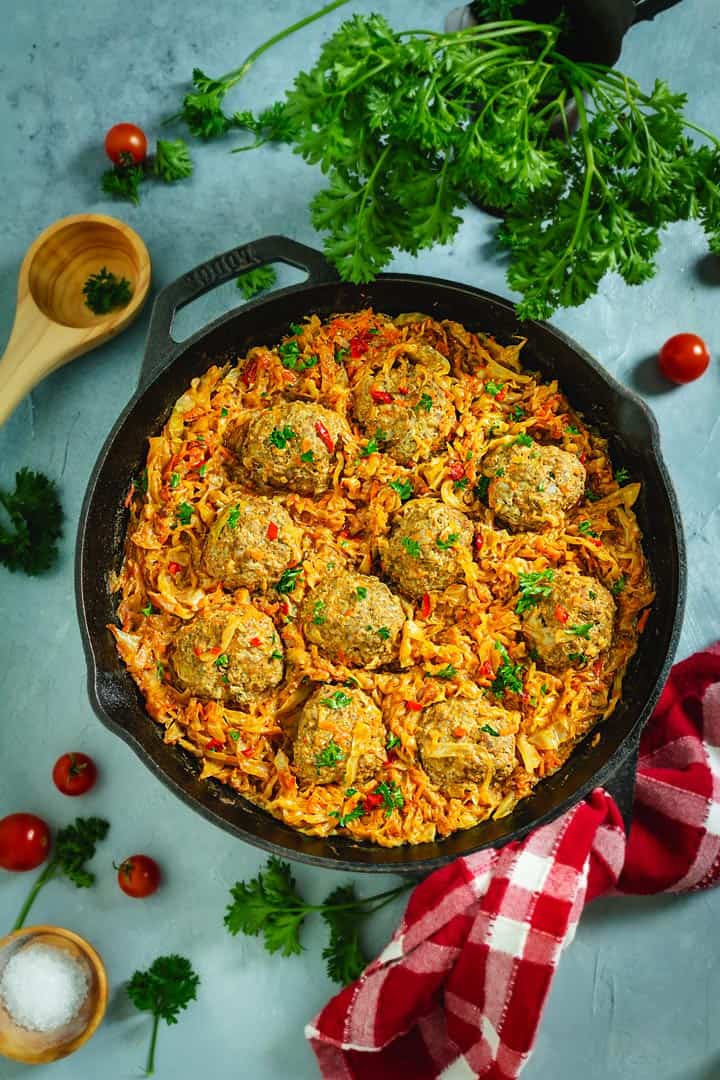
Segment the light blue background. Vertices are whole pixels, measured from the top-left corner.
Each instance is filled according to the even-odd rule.
[[[40,1080],[120,1080],[137,1076],[145,1058],[151,1023],[128,1006],[121,983],[158,954],[176,950],[189,955],[203,979],[200,996],[176,1028],[160,1030],[157,1074],[184,1080],[196,1077],[310,1078],[317,1074],[301,1030],[334,989],[324,974],[319,926],[308,926],[302,958],[269,958],[258,940],[228,937],[221,920],[231,883],[254,874],[264,860],[260,853],[212,827],[178,802],[92,714],[85,694],[85,666],[73,604],[73,549],[77,518],[89,472],[107,432],[136,385],[148,312],[119,339],[45,380],[0,431],[0,483],[7,485],[23,464],[44,470],[59,481],[68,520],[58,569],[34,581],[0,570],[0,815],[24,808],[60,825],[78,813],[107,815],[113,828],[96,861],[99,885],[90,893],[53,883],[36,903],[34,918],[75,928],[99,946],[114,989],[106,1022],[91,1042],[73,1058],[31,1073]],[[259,42],[316,6],[306,0],[266,3],[75,0],[0,1],[0,154],[3,190],[0,217],[0,343],[10,335],[17,270],[26,247],[52,220],[81,210],[114,213],[138,229],[152,253],[155,290],[220,250],[264,234],[283,233],[317,246],[306,208],[322,179],[284,147],[230,157],[228,143],[194,147],[195,177],[173,189],[147,185],[140,208],[111,203],[99,193],[103,132],[116,121],[133,120],[157,136],[161,119],[175,110],[194,64],[216,75],[233,67]],[[720,892],[685,897],[598,902],[586,913],[553,987],[528,1079],[710,1080],[720,1075]],[[708,259],[700,229],[688,224],[667,232],[657,279],[638,289],[608,279],[592,302],[555,318],[625,383],[640,385],[659,419],[667,461],[677,487],[689,543],[689,600],[679,656],[686,656],[719,636],[720,598],[717,582],[720,437],[718,363],[693,386],[669,390],[653,378],[650,358],[669,335],[685,329],[702,334],[720,360],[720,261]],[[655,22],[631,31],[622,66],[647,86],[658,75],[689,95],[688,113],[701,125],[720,127],[717,59],[720,12],[716,0],[687,0]],[[392,269],[432,274],[506,293],[503,272],[492,251],[490,219],[471,208],[453,247],[395,260]],[[298,67],[312,64],[321,39],[343,20],[342,10],[266,55],[232,99],[233,106],[262,107],[278,97]],[[89,751],[103,769],[97,791],[80,802],[63,799],[50,784],[51,763],[67,748]],[[111,862],[139,850],[154,854],[167,874],[164,888],[148,902],[132,901],[118,891]],[[446,12],[442,4],[359,1],[349,11],[383,10],[394,25],[439,27]],[[11,925],[32,877],[0,874],[0,927]],[[181,320],[186,333],[238,301],[231,285],[197,303]],[[302,866],[295,870],[303,891],[315,901],[346,877]],[[367,945],[380,949],[400,912],[399,906],[377,917]],[[23,1065],[1,1062],[0,1077],[14,1080],[27,1074]],[[388,888],[394,878],[358,879],[361,890]],[[285,284],[297,276],[282,270]]]

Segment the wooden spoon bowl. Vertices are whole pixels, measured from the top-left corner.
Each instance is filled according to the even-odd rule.
[[[106,972],[101,958],[89,943],[73,932],[59,927],[42,925],[18,930],[0,940],[0,975],[12,955],[33,945],[42,944],[64,950],[83,966],[88,976],[88,993],[77,1015],[62,1028],[48,1032],[32,1031],[15,1023],[0,997],[0,1055],[28,1064],[48,1063],[69,1055],[82,1046],[93,1034],[103,1019],[107,1005],[108,989]]]
[[[125,328],[142,309],[149,288],[151,267],[148,251],[141,238],[123,222],[105,215],[79,214],[56,221],[36,239],[27,252],[20,269],[16,316],[6,351],[0,362],[0,424],[4,422],[19,402],[42,378],[62,365],[102,343]],[[131,283],[132,297],[127,305],[102,315],[95,314],[86,306],[82,288],[88,278],[103,267]]]

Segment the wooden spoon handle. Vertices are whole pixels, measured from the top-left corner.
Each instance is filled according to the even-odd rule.
[[[50,321],[43,314],[27,294],[20,302],[8,344],[0,362],[0,426],[4,423],[21,400],[48,374],[69,361],[81,351],[76,330]]]

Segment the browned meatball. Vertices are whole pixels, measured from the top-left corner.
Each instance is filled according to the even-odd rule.
[[[331,486],[343,440],[351,440],[351,432],[345,420],[337,413],[317,404],[296,401],[282,402],[261,411],[251,421],[240,443],[232,432],[228,438],[228,444],[239,456],[243,473],[263,488],[281,488],[307,495],[320,494]]]
[[[230,589],[245,587],[252,590],[265,591],[274,583],[286,567],[299,561],[301,553],[301,533],[283,506],[274,499],[252,496],[243,496],[218,514],[207,537],[203,559],[206,572]]]
[[[542,663],[552,669],[584,664],[596,658],[610,646],[614,628],[615,602],[609,591],[594,578],[570,571],[560,570],[554,572],[549,595],[522,614],[523,633],[529,645],[536,650]]]
[[[171,646],[170,661],[180,687],[202,698],[210,698],[239,703],[246,703],[278,685],[283,677],[283,646],[270,618],[251,605],[240,605],[234,608],[197,616],[178,631]]]
[[[318,645],[324,653],[332,659],[351,666],[376,668],[397,658],[400,634],[406,619],[400,600],[376,577],[343,570],[324,580],[305,597],[300,613],[301,626],[307,640]]]
[[[404,464],[426,459],[441,448],[456,421],[456,412],[452,402],[438,380],[437,372],[448,370],[448,361],[429,346],[409,344],[401,347],[404,356],[410,356],[418,362],[410,364],[402,360],[389,369],[363,375],[355,389],[354,412],[369,437],[374,436],[382,450],[388,453],[397,461]],[[389,395],[392,401],[383,400],[383,395]]]
[[[586,474],[585,468],[576,456],[556,447],[534,443],[529,446],[514,443],[489,453],[483,461],[483,473],[491,479],[488,491],[488,504],[498,517],[513,528],[530,530],[550,525],[562,525],[564,518],[564,511],[577,503],[584,493]]]
[[[380,539],[378,547],[384,571],[399,589],[411,597],[420,597],[426,592],[443,590],[463,576],[461,564],[458,557],[461,552],[471,553],[473,526],[464,513],[437,500],[422,498],[409,501],[397,515],[389,539]]]
[[[326,784],[336,782],[345,785],[369,780],[384,763],[386,738],[381,712],[362,690],[323,685],[316,690],[303,706],[294,747],[294,767],[299,780],[304,783]]]
[[[441,788],[469,783],[482,784],[489,780],[502,780],[511,774],[515,766],[515,739],[513,731],[517,731],[519,716],[489,703],[483,697],[476,700],[455,697],[432,705],[425,709],[416,732],[417,742],[423,766],[431,780]]]

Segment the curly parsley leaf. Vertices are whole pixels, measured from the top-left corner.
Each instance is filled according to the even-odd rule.
[[[43,474],[23,468],[15,474],[15,490],[11,492],[0,489],[0,504],[8,514],[9,527],[5,526],[0,518],[0,562],[13,572],[20,570],[31,576],[35,576],[50,570],[56,564],[58,552],[57,541],[62,537],[63,513],[56,484]]]
[[[243,272],[236,280],[236,284],[245,299],[249,300],[263,292],[272,288],[277,283],[277,274],[272,266],[265,266],[256,268]]]
[[[85,297],[85,304],[94,314],[106,314],[115,309],[127,306],[133,296],[131,283],[124,277],[120,278],[103,266],[99,271],[89,276],[83,285],[82,292]]]
[[[164,140],[158,139],[155,157],[153,163],[153,171],[156,176],[167,183],[172,183],[189,177],[193,171],[193,165],[187,145],[182,139],[170,140]]]

